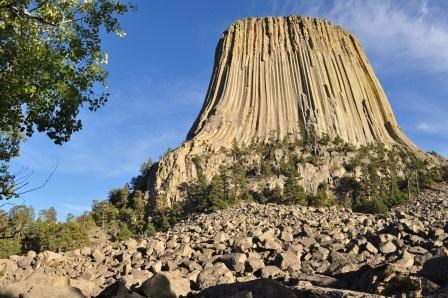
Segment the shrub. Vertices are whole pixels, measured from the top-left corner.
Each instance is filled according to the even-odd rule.
[[[307,198],[308,203],[310,206],[319,207],[328,207],[334,205],[336,202],[333,197],[328,194],[328,185],[325,183],[320,183],[317,190],[316,194],[312,195],[308,195]]]
[[[388,208],[382,199],[378,197],[378,198],[369,199],[365,198],[361,198],[356,201],[352,209],[356,212],[366,213],[373,214],[384,213],[388,211]]]

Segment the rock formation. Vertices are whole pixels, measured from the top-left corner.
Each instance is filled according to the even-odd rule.
[[[178,189],[179,184],[197,178],[198,166],[193,159],[208,153],[212,155],[201,168],[204,175],[209,178],[215,173],[221,164],[226,164],[226,157],[221,154],[223,148],[230,148],[234,142],[240,145],[246,145],[255,142],[261,143],[273,140],[299,140],[325,136],[336,137],[356,146],[379,142],[388,145],[399,145],[418,152],[417,147],[408,140],[399,127],[387,98],[357,38],[342,28],[322,19],[295,16],[281,17],[250,18],[237,21],[225,31],[217,46],[214,69],[204,104],[184,143],[180,147],[164,156],[153,170],[148,180],[151,197],[169,205],[174,201],[182,199]],[[302,169],[301,176],[311,178],[303,182],[308,189],[315,189],[319,181],[315,178],[330,179],[329,168],[338,166],[328,164],[318,169]]]
[[[207,95],[201,112],[187,136],[187,140],[208,143],[214,147],[229,146],[235,140],[240,143],[247,143],[255,141],[266,141],[272,136],[282,139],[287,137],[300,138],[312,132],[320,135],[339,136],[344,140],[353,144],[365,144],[371,142],[398,143],[412,146],[400,130],[387,99],[357,39],[349,32],[324,20],[292,16],[284,18],[253,18],[240,20],[230,26],[219,42],[216,52],[215,66]]]

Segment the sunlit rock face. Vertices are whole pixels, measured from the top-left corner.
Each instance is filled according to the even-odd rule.
[[[151,196],[155,198],[163,194],[163,199],[169,204],[182,198],[178,190],[179,184],[196,178],[198,169],[191,158],[207,154],[211,156],[201,169],[207,177],[215,174],[219,165],[226,163],[225,156],[219,154],[223,148],[230,148],[234,142],[240,145],[247,145],[254,142],[268,142],[272,140],[300,140],[311,135],[337,137],[356,146],[372,143],[396,144],[414,150],[419,149],[408,140],[399,127],[387,98],[357,38],[342,28],[322,19],[295,16],[279,17],[247,18],[233,23],[224,33],[217,46],[212,77],[203,106],[184,143],[178,148],[165,155],[153,169],[148,181]]]

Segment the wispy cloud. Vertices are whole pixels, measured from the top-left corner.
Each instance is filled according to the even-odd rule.
[[[445,123],[430,124],[425,122],[421,122],[417,124],[417,129],[424,132],[434,134],[448,135],[448,123],[443,124]]]
[[[393,73],[393,65],[399,65],[408,69],[423,71],[430,73],[448,73],[448,20],[446,16],[448,12],[448,5],[442,1],[392,0],[377,1],[373,0],[360,1],[356,0],[340,1],[290,1],[273,1],[272,9],[275,14],[286,14],[295,13],[323,17],[346,28],[357,35],[369,53],[378,54],[375,58],[377,66],[384,68]]]
[[[69,213],[75,213],[79,214],[83,212],[88,211],[91,209],[90,206],[86,205],[71,204],[67,203],[61,203],[63,204],[58,204],[57,208],[61,210],[61,211],[65,211]]]

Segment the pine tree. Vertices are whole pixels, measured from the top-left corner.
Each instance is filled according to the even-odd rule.
[[[282,201],[286,203],[293,204],[307,205],[306,196],[305,190],[303,188],[298,182],[296,177],[288,177],[285,182],[283,192],[283,197]]]

